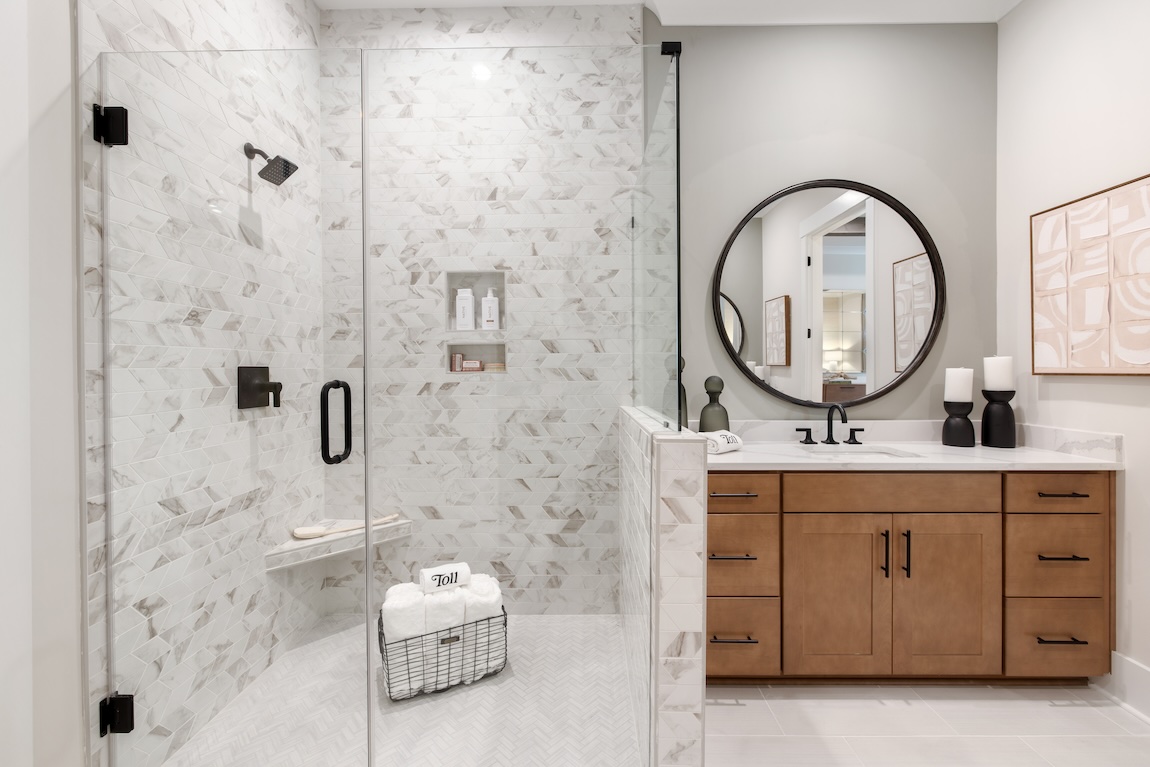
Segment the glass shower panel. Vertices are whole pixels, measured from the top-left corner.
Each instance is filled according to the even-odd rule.
[[[645,633],[624,631],[624,590],[642,580],[625,578],[626,545],[619,521],[618,408],[632,399],[632,197],[643,157],[642,53],[640,48],[513,48],[368,51],[366,57],[368,263],[369,483],[375,514],[399,513],[413,521],[411,541],[376,552],[372,614],[389,586],[418,579],[419,569],[460,560],[499,581],[508,617],[505,669],[442,693],[395,700],[389,695],[428,679],[372,657],[374,764],[408,767],[473,766],[505,763],[563,765],[648,764],[651,667],[649,597]],[[500,303],[498,328],[461,328],[454,311],[459,290],[472,290],[477,313],[489,289]],[[422,669],[458,657],[474,672],[465,632],[457,645],[450,634],[417,659]]]
[[[364,520],[362,432],[347,463],[329,465],[320,460],[320,391],[325,380],[344,380],[362,400],[362,229],[359,160],[359,51],[214,52],[103,55],[101,103],[129,108],[129,145],[103,149],[103,333],[108,506],[109,668],[111,690],[135,696],[135,730],[99,741],[111,748],[114,767],[248,764],[367,765],[367,676],[363,530],[293,543],[292,530],[304,526],[332,527]],[[267,376],[252,386],[258,406],[242,408],[238,388],[240,367],[267,367]],[[332,394],[332,443],[343,448],[343,403]]]
[[[687,418],[681,411],[680,394],[679,228],[678,85],[679,56],[662,56],[654,49],[646,51],[647,95],[647,131],[640,174],[634,197],[635,225],[633,237],[635,282],[634,330],[635,406],[676,431]]]

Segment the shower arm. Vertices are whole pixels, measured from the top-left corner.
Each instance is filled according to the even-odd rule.
[[[263,157],[265,161],[270,160],[268,154],[261,150],[254,147],[250,142],[244,144],[244,153],[248,159],[254,159],[257,154]]]

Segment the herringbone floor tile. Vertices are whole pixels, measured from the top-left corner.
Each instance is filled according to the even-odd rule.
[[[397,702],[387,699],[377,649],[371,654],[375,763],[379,767],[627,767],[640,764],[635,724],[629,700],[620,621],[617,616],[510,616],[508,632],[509,663],[503,672],[473,684]],[[340,615],[317,626],[299,646],[288,652],[165,763],[165,767],[360,767],[367,764],[367,692],[364,687],[366,631],[360,618]]]

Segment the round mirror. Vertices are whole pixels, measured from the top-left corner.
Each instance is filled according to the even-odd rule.
[[[876,188],[846,180],[818,180],[795,185],[766,198],[744,217],[727,240],[716,266],[712,284],[712,308],[723,346],[745,376],[769,393],[796,404],[821,407],[834,403],[857,404],[879,398],[906,380],[924,361],[940,331],[945,305],[945,281],[938,249],[919,219],[899,201]]]

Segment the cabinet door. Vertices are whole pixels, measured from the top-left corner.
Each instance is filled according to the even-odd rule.
[[[894,599],[893,673],[897,675],[996,675],[1002,673],[1002,582],[1001,517],[995,514],[895,514],[895,566],[892,570]]]
[[[884,532],[893,537],[890,514],[784,514],[783,553],[783,673],[790,675],[889,675],[891,671],[891,582],[884,568],[889,550]],[[895,572],[888,566],[890,577]]]

